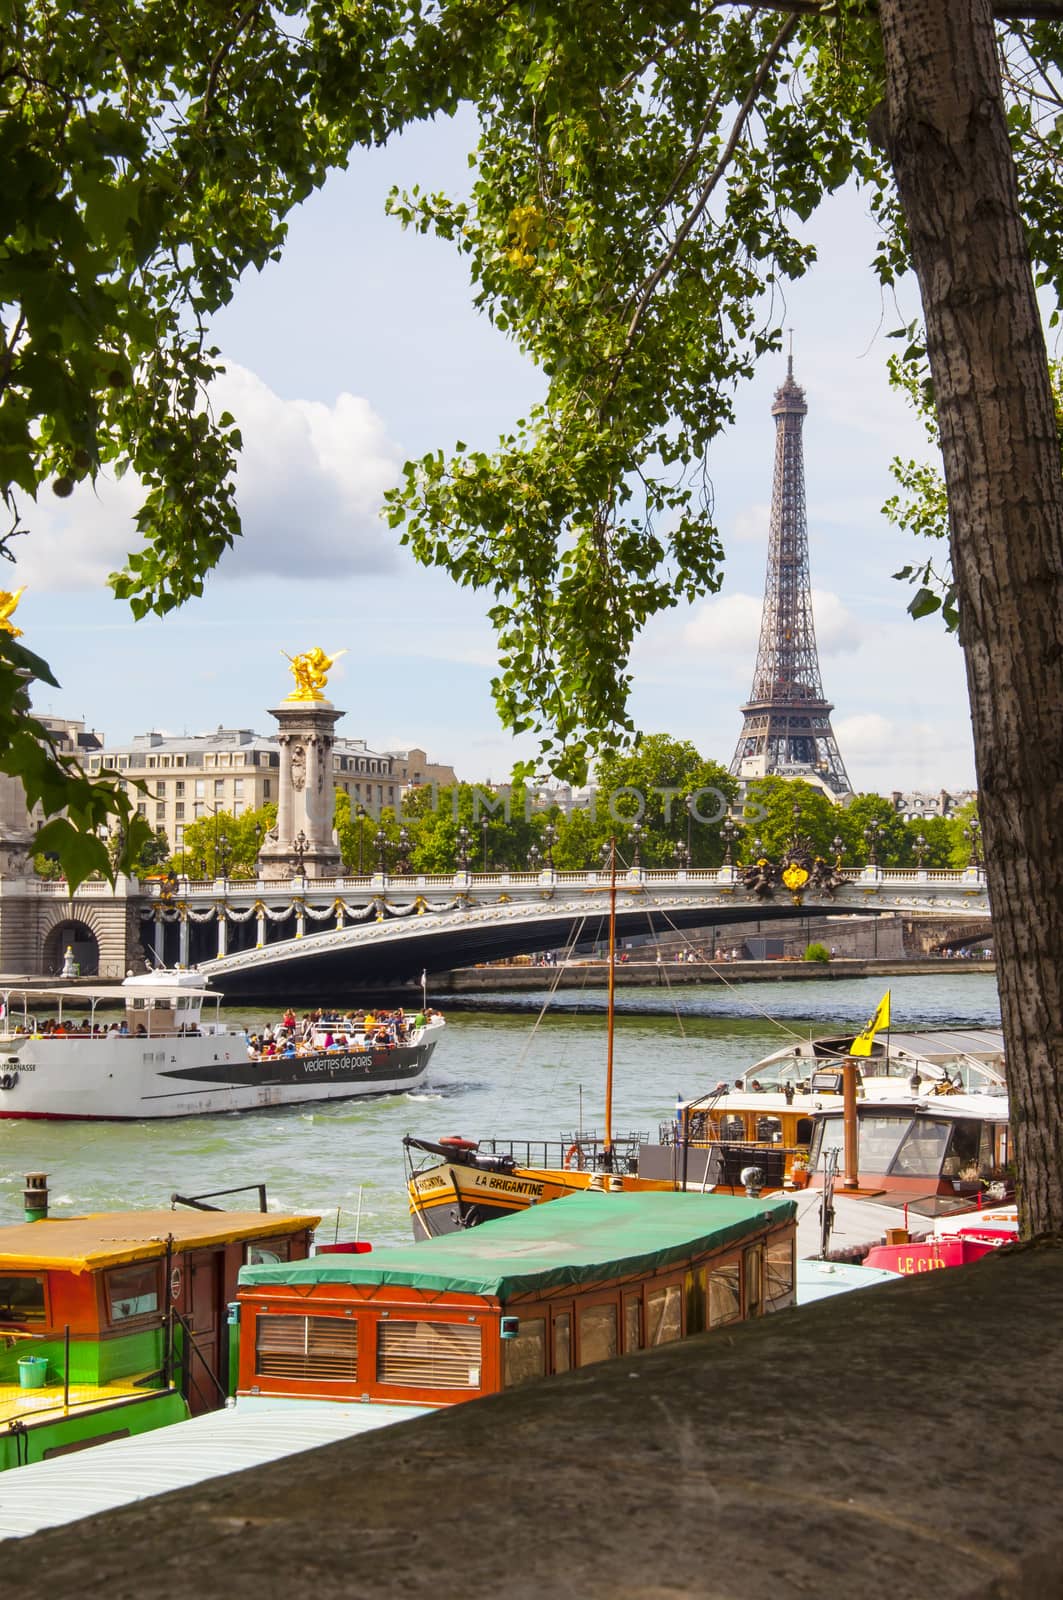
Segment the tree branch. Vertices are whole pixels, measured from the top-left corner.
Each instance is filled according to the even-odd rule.
[[[702,187],[695,203],[679,228],[671,245],[644,285],[626,334],[624,352],[629,349],[645,312],[656,289],[672,265],[681,247],[703,213],[720,179],[726,171],[743,134],[750,115],[767,78],[779,55],[797,28],[797,16],[792,14],[782,25],[761,62],[738,111],[727,143],[711,174]]]

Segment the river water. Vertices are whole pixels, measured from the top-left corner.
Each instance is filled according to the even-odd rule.
[[[508,1009],[450,1014],[425,1083],[413,1093],[373,1100],[138,1123],[0,1122],[0,1223],[21,1220],[23,1175],[30,1170],[49,1173],[53,1213],[168,1205],[172,1191],[193,1194],[265,1181],[270,1209],[322,1214],[321,1238],[360,1236],[382,1245],[410,1239],[401,1138],[407,1131],[433,1140],[443,1135],[555,1138],[563,1131],[600,1128],[605,1056],[604,1020],[600,1014],[546,1014],[536,1024],[535,997],[520,995]],[[688,1097],[740,1074],[791,1036],[827,1033],[862,1026],[882,996],[882,978],[792,984],[772,983],[679,990],[676,1016],[638,1014],[638,1005],[660,1007],[661,990],[625,990],[615,1035],[614,1132],[641,1131],[651,1135],[672,1114],[677,1094]],[[893,1027],[907,1031],[923,1027],[999,1025],[999,1004],[993,976],[961,972],[891,978]],[[280,1015],[231,1007],[226,1020],[259,1027]],[[250,1196],[220,1202],[235,1207],[258,1203]],[[492,1006],[505,1007],[506,996],[492,996]]]

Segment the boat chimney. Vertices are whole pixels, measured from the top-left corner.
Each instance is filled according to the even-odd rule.
[[[28,1222],[35,1222],[47,1218],[49,1209],[48,1174],[38,1172],[25,1174],[24,1205],[24,1219]]]
[[[764,1181],[764,1170],[758,1166],[750,1166],[742,1169],[739,1177],[745,1188],[746,1195],[750,1198],[756,1198],[760,1196]]]

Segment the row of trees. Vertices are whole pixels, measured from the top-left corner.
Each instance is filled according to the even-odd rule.
[[[722,765],[702,758],[692,743],[661,734],[646,737],[632,754],[603,759],[588,801],[567,806],[549,802],[549,795],[518,785],[504,790],[469,784],[418,788],[406,796],[401,809],[369,813],[342,792],[336,797],[335,826],[345,870],[353,874],[376,871],[449,872],[466,862],[470,870],[553,866],[562,871],[602,866],[616,837],[619,867],[711,867],[754,860],[762,854],[777,862],[797,834],[817,856],[855,866],[873,858],[882,866],[962,867],[980,857],[980,830],[973,802],[952,817],[907,821],[897,815],[890,800],[874,794],[856,796],[845,806],[836,805],[820,789],[799,780],[768,778],[742,788]],[[253,878],[261,843],[276,821],[275,805],[235,816],[221,812],[186,826],[181,850],[173,852],[164,830],[156,830],[136,856],[132,869],[140,878],[171,872],[192,878]],[[35,861],[37,872],[47,877],[60,872],[58,861],[39,854]]]

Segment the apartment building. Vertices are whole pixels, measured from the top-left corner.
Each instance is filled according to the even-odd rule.
[[[85,764],[91,775],[106,769],[116,770],[135,799],[138,811],[154,829],[163,829],[173,851],[182,849],[186,825],[223,812],[233,816],[277,802],[280,758],[278,740],[246,729],[219,728],[212,734],[172,736],[154,731],[135,736],[128,744],[105,747],[100,739],[86,752]],[[336,738],[333,755],[336,786],[376,816],[382,806],[395,806],[405,788],[435,781],[442,784],[455,782],[453,768],[429,762],[423,749],[377,753],[362,740]],[[138,783],[146,785],[147,793],[135,789]]]

